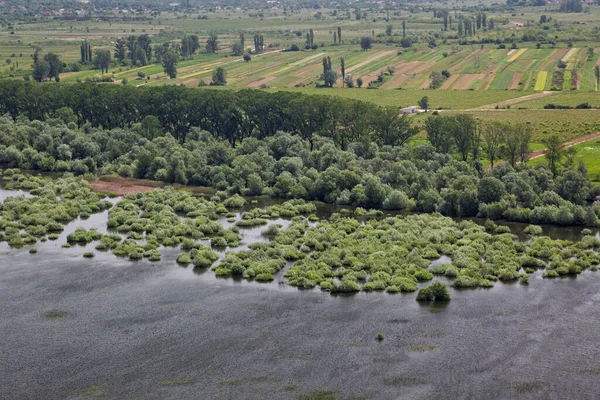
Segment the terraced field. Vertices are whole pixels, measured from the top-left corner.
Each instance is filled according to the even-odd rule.
[[[136,85],[182,84],[188,86],[197,86],[201,81],[210,82],[213,71],[220,66],[226,69],[229,87],[277,88],[310,87],[321,79],[323,57],[331,57],[333,69],[341,75],[340,59],[345,58],[345,72],[355,80],[360,77],[363,81],[363,89],[376,80],[381,73],[386,75],[383,83],[378,85],[382,89],[428,89],[432,72],[449,71],[450,77],[441,84],[440,90],[486,90],[545,91],[597,90],[593,68],[599,60],[600,52],[590,53],[587,48],[499,49],[494,46],[442,46],[431,49],[404,49],[386,46],[379,46],[369,51],[361,51],[355,46],[325,46],[311,51],[288,52],[276,48],[254,56],[250,62],[244,62],[240,56],[199,54],[195,59],[180,62],[177,79],[167,79],[160,65],[138,67],[121,67],[110,72],[118,82],[124,79],[136,80],[140,71],[151,78],[138,81]],[[63,75],[63,81],[83,80],[98,73],[90,70]],[[566,64],[566,68],[557,68],[560,60]],[[339,78],[336,86],[341,87],[343,81]],[[395,71],[391,76],[388,71],[388,67]]]

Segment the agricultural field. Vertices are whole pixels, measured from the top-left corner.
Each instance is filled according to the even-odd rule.
[[[564,141],[570,140],[600,131],[600,110],[593,109],[589,110],[526,110],[513,109],[509,110],[469,111],[478,120],[485,121],[496,120],[510,123],[517,121],[524,123],[530,126],[533,134],[532,139],[535,142],[541,142],[553,135],[557,135]]]
[[[347,74],[355,81],[360,77],[363,82],[362,89],[366,90],[370,83],[378,80],[378,76],[383,74],[384,82],[379,86],[379,90],[417,90],[429,89],[429,77],[432,72],[448,71],[450,75],[438,90],[456,91],[548,91],[595,90],[593,67],[600,57],[600,53],[595,53],[590,60],[588,50],[584,48],[538,49],[527,49],[511,50],[485,46],[476,49],[472,46],[442,46],[431,49],[405,49],[389,46],[378,46],[369,51],[361,51],[359,45],[323,46],[315,50],[290,52],[282,48],[267,49],[264,53],[253,55],[252,61],[246,62],[241,58],[225,54],[212,55],[201,54],[190,60],[180,61],[176,79],[169,79],[160,65],[154,64],[141,67],[112,67],[109,72],[117,83],[124,79],[135,80],[142,71],[145,75],[144,82],[131,82],[137,85],[158,85],[169,84],[197,86],[202,80],[209,84],[215,68],[223,67],[227,74],[227,88],[280,88],[313,87],[321,79],[323,57],[331,57],[333,69],[341,76],[340,60],[344,57]],[[63,80],[69,83],[99,74],[96,69],[64,74]],[[557,60],[565,60],[568,66],[565,70],[557,68]],[[334,87],[341,87],[343,81],[339,78]],[[394,68],[393,74],[389,72],[388,67]]]

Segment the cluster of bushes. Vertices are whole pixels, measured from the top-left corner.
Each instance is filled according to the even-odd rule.
[[[520,280],[523,284],[529,282],[529,275],[539,269],[544,270],[543,276],[548,278],[568,274],[577,274],[586,269],[596,270],[600,261],[597,251],[600,241],[589,234],[581,242],[575,243],[539,236],[540,226],[531,226],[525,231],[531,236],[526,242],[518,242],[507,227],[498,226],[490,220],[483,227],[469,221],[457,222],[439,215],[416,215],[366,220],[362,225],[359,220],[334,213],[329,221],[320,221],[316,226],[309,226],[306,219],[295,217],[287,228],[274,231],[271,242],[251,244],[248,250],[227,253],[224,259],[211,268],[220,276],[236,275],[250,280],[269,281],[289,263],[293,263],[283,274],[289,284],[305,290],[316,287],[335,293],[344,293],[362,291],[413,292],[418,289],[419,283],[432,280],[436,274],[451,279],[451,286],[458,288],[492,288],[495,282]],[[450,295],[444,283],[437,282],[430,286],[422,288],[417,295],[418,300],[449,300]],[[433,262],[444,255],[452,262],[430,268]]]
[[[552,103],[544,105],[544,109],[574,109],[572,108],[579,109],[590,109],[593,107],[587,102],[579,104],[578,105],[574,107],[565,105],[559,105]]]
[[[6,241],[11,247],[21,247],[27,244],[33,244],[40,240],[56,240],[64,229],[63,225],[80,217],[84,218],[88,217],[93,213],[102,211],[111,207],[112,203],[102,198],[106,196],[91,192],[86,182],[72,177],[53,181],[37,177],[23,175],[13,169],[9,169],[4,171],[1,177],[4,186],[9,189],[21,189],[30,191],[34,196],[29,197],[21,196],[9,197],[0,204],[0,241]],[[69,236],[69,241],[78,242],[88,242],[99,239],[96,233],[83,234],[78,231]]]
[[[0,119],[0,165],[24,169],[104,175],[111,174],[174,183],[212,187],[229,195],[267,195],[278,198],[316,200],[343,205],[394,210],[437,211],[450,216],[470,217],[476,216],[525,222],[597,226],[600,204],[590,208],[586,203],[598,196],[598,187],[592,186],[584,170],[565,168],[555,177],[547,167],[538,167],[499,165],[490,172],[476,169],[467,162],[458,161],[448,154],[439,153],[430,145],[411,147],[388,146],[365,142],[352,143],[343,151],[329,138],[317,137],[307,142],[296,135],[280,132],[260,140],[251,136],[234,148],[226,142],[196,128],[191,129],[184,144],[150,123],[136,124],[129,129],[102,130],[89,127],[79,130],[62,119],[69,119],[69,113],[45,122],[22,120],[15,122],[6,117]],[[230,202],[245,202],[242,198],[231,198]]]

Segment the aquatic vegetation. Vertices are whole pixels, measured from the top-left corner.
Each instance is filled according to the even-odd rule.
[[[92,258],[96,255],[92,252],[85,252],[83,255],[84,258]]]
[[[28,176],[9,170],[1,176],[6,182],[31,187],[32,197],[19,196],[7,198],[0,208],[0,238],[14,247],[21,247],[45,239],[56,240],[66,223],[86,214],[108,210],[107,226],[109,234],[79,227],[67,235],[65,249],[76,243],[95,243],[95,249],[133,260],[160,261],[162,247],[178,247],[183,251],[177,257],[177,263],[210,270],[219,277],[235,277],[258,282],[272,282],[278,277],[280,284],[288,284],[299,289],[318,289],[335,294],[366,292],[406,293],[418,291],[416,298],[420,301],[448,301],[451,295],[445,284],[439,281],[423,288],[423,283],[442,275],[452,288],[491,288],[498,282],[517,281],[527,285],[532,273],[541,269],[544,279],[578,274],[585,270],[597,270],[600,265],[600,240],[587,231],[579,242],[556,240],[543,236],[539,226],[531,225],[526,228],[527,240],[521,241],[506,228],[488,219],[483,226],[468,220],[456,221],[438,214],[427,214],[382,217],[380,210],[343,209],[326,219],[315,221],[316,205],[302,200],[292,200],[262,208],[248,208],[248,202],[240,196],[229,197],[226,192],[218,192],[210,199],[186,191],[169,188],[127,195],[114,205],[91,191],[87,185],[72,177],[54,180]],[[273,218],[287,218],[290,224],[270,224],[259,233],[264,239],[247,245],[247,249],[239,249],[245,229],[263,225]],[[226,229],[221,222],[225,218],[237,221]],[[245,207],[236,214],[227,207]],[[83,257],[93,257],[95,252],[86,252]]]
[[[434,350],[439,348],[439,346],[438,345],[426,344],[410,344],[408,347],[409,351],[414,352],[425,352]]]
[[[417,295],[417,301],[446,301],[450,300],[450,294],[445,284],[438,281],[427,287],[420,289]]]

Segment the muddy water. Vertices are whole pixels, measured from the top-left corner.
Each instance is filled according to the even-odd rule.
[[[0,399],[86,399],[99,395],[111,399],[296,399],[302,393],[328,389],[341,399],[501,399],[524,398],[549,399],[596,399],[600,388],[600,341],[597,334],[600,317],[600,273],[585,272],[575,278],[542,280],[538,271],[533,275],[528,286],[498,283],[492,290],[452,290],[452,301],[444,307],[419,305],[414,294],[390,295],[375,293],[336,297],[319,291],[301,291],[280,285],[251,283],[215,278],[212,272],[179,267],[175,262],[178,249],[164,249],[162,262],[133,262],[97,251],[94,260],[81,257],[96,244],[61,249],[67,234],[79,226],[105,228],[106,212],[70,223],[57,242],[37,243],[38,254],[28,254],[28,248],[12,249],[0,243]],[[242,231],[245,244],[260,238],[262,227]],[[53,309],[65,313],[62,320],[47,318],[45,314]],[[374,340],[378,332],[384,335],[382,343]],[[573,229],[572,237],[579,235],[580,229]]]

